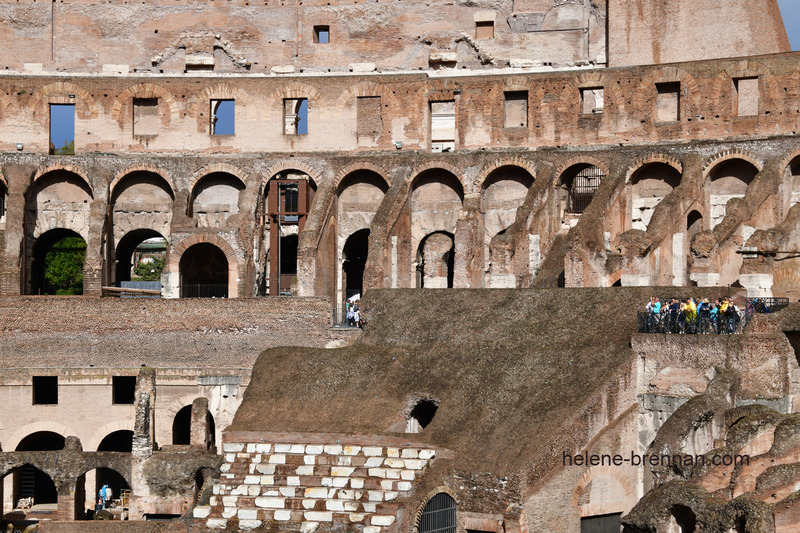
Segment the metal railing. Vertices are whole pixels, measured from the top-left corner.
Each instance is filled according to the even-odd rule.
[[[182,284],[180,287],[180,298],[228,298],[228,286],[225,284]]]
[[[704,308],[692,315],[688,315],[685,311],[665,309],[666,303],[659,314],[647,311],[638,311],[637,316],[637,332],[641,333],[704,334],[739,334],[743,332],[749,322],[755,314],[764,314],[778,311],[788,306],[789,298],[747,298],[745,308],[737,312],[730,307],[726,312],[711,313],[711,309]],[[660,302],[669,302],[673,298],[661,298]]]

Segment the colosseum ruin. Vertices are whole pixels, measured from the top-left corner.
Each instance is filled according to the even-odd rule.
[[[0,394],[0,527],[45,533],[246,530],[309,533],[589,533],[792,532],[800,530],[800,364],[800,245],[800,53],[792,51],[776,0],[264,0],[59,0],[0,0],[0,35],[5,43],[0,80]],[[735,319],[668,327],[642,313],[652,297],[733,300],[742,311]],[[678,455],[711,463],[667,464],[659,459]],[[366,327],[353,327],[355,301]],[[96,501],[103,486],[111,487],[110,502]]]

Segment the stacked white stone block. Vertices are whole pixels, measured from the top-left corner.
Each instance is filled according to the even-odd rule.
[[[230,519],[238,520],[239,529],[253,529],[267,522],[301,522],[301,533],[312,533],[322,525],[336,521],[364,524],[364,533],[380,533],[397,520],[397,498],[411,491],[414,482],[435,456],[435,450],[415,447],[393,447],[332,444],[240,443],[227,443],[222,446],[225,458],[220,479],[214,486],[210,505],[195,507],[194,518],[206,519],[208,528],[219,529],[227,527]]]

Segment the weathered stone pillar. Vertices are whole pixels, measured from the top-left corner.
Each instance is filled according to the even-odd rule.
[[[483,252],[484,248],[484,236],[482,218],[480,211],[480,197],[466,197],[456,226],[455,237],[455,268],[453,288],[478,288],[483,286],[484,266]]]
[[[210,430],[208,422],[208,399],[204,397],[198,397],[192,402],[190,428],[190,446],[198,448],[204,452],[208,450],[212,443],[210,443]]]
[[[0,273],[0,295],[19,295],[24,292],[23,287],[23,270],[25,266],[25,194],[37,167],[30,165],[7,164],[3,168],[3,173],[8,182],[8,194],[6,204],[6,223],[4,248],[0,251],[4,256]]]
[[[83,294],[89,296],[98,296],[102,295],[104,257],[103,248],[104,234],[107,216],[107,185],[113,177],[109,171],[100,167],[93,167],[90,174],[93,190],[93,200],[90,207],[87,247],[83,270]]]
[[[67,494],[63,494],[59,491],[57,498],[57,507],[56,520],[61,521],[72,521],[76,519],[75,500],[74,492]]]
[[[155,429],[154,417],[156,394],[155,384],[156,374],[154,368],[142,367],[138,373],[135,394],[135,420],[131,459],[131,498],[129,504],[129,515],[131,520],[141,520],[144,514],[141,503],[151,494],[143,471],[145,462],[151,457],[156,446],[154,433]]]

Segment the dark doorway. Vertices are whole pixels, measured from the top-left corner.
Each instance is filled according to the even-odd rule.
[[[228,261],[223,252],[217,247],[208,243],[199,243],[190,247],[185,251],[180,260],[181,292],[181,298],[200,297],[228,297]]]
[[[160,281],[160,273],[163,268],[166,251],[166,241],[157,231],[146,229],[139,229],[127,233],[119,242],[116,249],[116,287],[123,281],[131,281],[133,277],[146,281]],[[146,271],[135,268],[140,264],[154,267],[146,270],[147,275],[143,276],[139,273]],[[158,272],[149,272],[156,269]]]
[[[454,278],[454,236],[447,232],[434,232],[425,237],[420,243],[417,255],[417,288],[453,288]]]
[[[285,295],[291,294],[292,285],[296,283],[297,267],[298,235],[294,234],[280,237],[280,285],[281,289],[280,294]]]
[[[36,239],[33,248],[33,257],[31,277],[31,294],[42,295],[74,295],[83,293],[83,267],[86,250],[86,243],[80,235],[73,231],[65,229],[54,229],[46,232]]]
[[[362,229],[350,235],[345,243],[343,251],[344,255],[343,268],[345,279],[345,298],[349,298],[357,294],[362,294],[363,290],[363,276],[368,253],[369,229]]]
[[[189,445],[191,441],[191,405],[188,405],[179,410],[174,419],[172,429],[173,434],[172,441],[172,445]]]
[[[56,488],[50,476],[29,463],[20,467],[14,474],[14,493],[13,498],[15,505],[20,498],[33,498],[33,504],[57,503],[57,493]],[[65,438],[57,433],[42,431],[27,436],[16,446],[16,451],[54,451],[63,449],[65,444]]]

